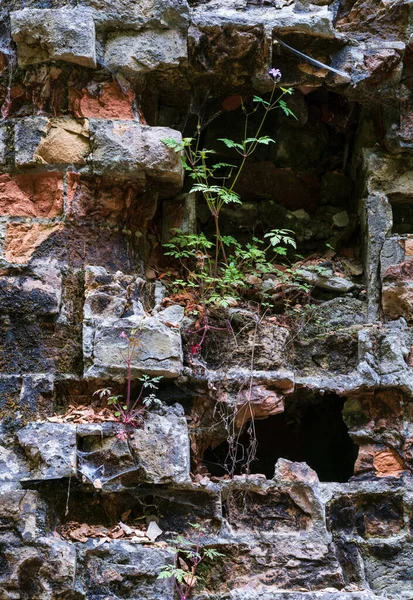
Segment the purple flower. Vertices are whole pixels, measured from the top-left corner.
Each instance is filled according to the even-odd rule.
[[[125,332],[123,331],[122,331],[119,337],[125,339],[127,338],[127,336]]]
[[[273,68],[268,71],[268,75],[276,82],[279,82],[281,79],[282,75],[280,70],[278,69]]]

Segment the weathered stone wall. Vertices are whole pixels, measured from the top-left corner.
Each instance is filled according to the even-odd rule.
[[[236,0],[220,1],[138,0],[3,0],[0,6],[0,570],[0,600],[117,599],[173,600],[173,581],[156,579],[160,569],[174,557],[167,543],[171,532],[187,533],[194,521],[206,529],[204,543],[215,547],[225,556],[204,570],[195,594],[199,599],[266,600],[413,598],[412,551],[413,471],[413,302],[412,48],[413,20],[410,1],[336,0]],[[323,275],[302,271],[318,300],[310,319],[294,329],[291,321],[257,317],[254,311],[234,305],[227,313],[233,335],[212,333],[202,358],[191,356],[186,339],[191,322],[182,305],[170,302],[163,282],[155,280],[171,226],[211,228],[206,211],[188,190],[179,156],[160,141],[191,134],[199,116],[210,124],[204,132],[206,147],[214,147],[217,137],[230,137],[239,125],[240,97],[267,93],[273,85],[266,72],[271,67],[282,69],[284,85],[296,88],[288,102],[298,118],[292,122],[274,113],[266,126],[278,143],[252,157],[238,183],[243,205],[223,210],[223,232],[240,236],[281,227],[295,230],[301,253],[312,256],[334,246],[325,259]],[[149,413],[142,427],[123,437],[116,422],[71,422],[58,417],[70,406],[96,404],[95,390],[108,386],[123,394],[126,374],[121,334],[140,326],[141,341],[132,362],[132,380],[144,373],[162,377],[162,407]],[[228,435],[228,410],[237,415],[235,432],[248,437],[245,424],[254,416],[258,447],[250,476],[223,477]],[[65,525],[75,522],[82,525],[71,535],[63,535]],[[304,54],[333,68],[319,67]],[[271,290],[271,278],[262,283]]]

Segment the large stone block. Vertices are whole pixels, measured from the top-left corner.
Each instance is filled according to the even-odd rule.
[[[172,553],[166,549],[146,547],[142,547],[136,544],[119,540],[115,540],[108,544],[101,545],[96,541],[86,547],[84,561],[90,592],[86,597],[96,600],[101,600],[119,597],[117,592],[121,581],[123,589],[132,590],[132,595],[128,594],[130,598],[150,600],[171,600],[175,597],[172,578],[159,580],[158,575],[163,566],[172,562]],[[112,590],[103,594],[93,594],[97,590]]]
[[[158,317],[143,316],[137,319],[121,319],[107,323],[103,322],[95,325],[85,325],[83,346],[85,362],[85,378],[112,376],[118,380],[124,380],[126,376],[126,366],[124,358],[126,343],[120,336],[123,331],[130,336],[134,330],[138,330],[139,342],[131,363],[132,374],[134,378],[142,374],[172,378],[178,377],[181,372],[183,364],[182,346],[180,328],[172,327],[162,323]]]
[[[66,216],[68,220],[84,224],[88,222],[101,222],[123,224],[130,230],[138,230],[143,231],[148,220],[154,216],[157,206],[157,192],[152,188],[147,190],[142,182],[133,178],[129,181],[122,178],[83,176],[75,172],[68,172],[66,178],[67,185],[66,198]]]
[[[88,267],[86,271],[84,316],[83,347],[86,377],[114,377],[119,380],[124,380],[126,376],[126,366],[124,354],[128,344],[127,340],[121,336],[122,332],[129,336],[135,335],[138,341],[131,365],[133,378],[143,373],[171,378],[177,377],[181,371],[183,358],[180,328],[184,310],[177,306],[175,310],[167,309],[152,316],[145,313],[142,302],[143,290],[145,283],[142,279],[130,275],[126,275],[119,271],[113,274],[109,273],[102,267]]]
[[[182,407],[177,404],[158,411],[148,411],[140,428],[127,427],[125,435],[118,434],[126,427],[119,423],[94,424],[78,426],[78,436],[82,441],[82,449],[79,453],[79,470],[94,486],[109,490],[112,485],[118,486],[125,476],[129,484],[147,483],[154,484],[178,483],[189,483],[190,456],[188,428]]]
[[[68,8],[56,9],[39,9],[28,8],[11,13],[11,22],[12,36],[17,45],[19,66],[23,67],[52,60],[59,60],[77,64],[86,67],[96,68],[95,35],[94,22],[89,12],[78,8],[73,10]]]
[[[90,157],[93,170],[96,174],[115,174],[119,176],[124,176],[142,178],[146,176],[161,184],[167,184],[171,196],[179,191],[183,183],[183,170],[179,154],[166,147],[162,140],[166,138],[172,138],[181,141],[181,134],[177,131],[164,127],[153,127],[145,126],[133,121],[120,121],[90,119],[90,134],[93,151]]]
[[[32,422],[19,431],[17,435],[19,443],[25,451],[29,464],[30,474],[24,477],[24,480],[48,480],[69,477],[76,475],[76,466],[77,462],[76,451],[76,426],[69,424],[61,424]]]
[[[105,30],[121,25],[123,29],[127,28],[136,29],[151,25],[174,28],[179,28],[183,30],[188,27],[189,15],[189,8],[187,0],[115,0],[81,0],[80,4],[93,10],[93,17],[97,28]]]
[[[143,31],[118,34],[112,34],[107,40],[105,52],[105,61],[111,70],[121,72],[125,75],[131,77],[153,71],[178,67],[187,63],[187,37],[180,32],[173,30],[147,30]]]

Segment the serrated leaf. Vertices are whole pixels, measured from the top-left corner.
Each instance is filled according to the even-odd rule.
[[[253,102],[260,103],[261,103],[266,106],[268,106],[271,104],[268,102],[263,100],[261,97],[254,95],[253,98]]]
[[[242,150],[243,150],[243,148],[242,144],[234,142],[235,141],[225,138],[218,138],[218,141],[220,141],[224,143],[228,148],[236,148]]]
[[[213,170],[214,169],[217,169],[226,167],[227,168],[236,168],[236,165],[231,164],[223,162],[212,165]]]

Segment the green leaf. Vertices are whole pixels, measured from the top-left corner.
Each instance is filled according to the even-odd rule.
[[[264,136],[259,138],[255,141],[259,144],[262,144],[267,145],[271,143],[275,143],[275,140],[271,138],[268,136]]]
[[[228,148],[236,148],[242,150],[244,149],[242,145],[242,144],[234,142],[235,141],[225,138],[218,138],[218,141],[220,141],[224,143]]]
[[[179,141],[173,138],[165,138],[161,140],[166,146],[172,149],[176,152],[180,152],[181,151],[189,144],[184,141],[186,140]]]
[[[224,557],[225,555],[212,548],[208,549],[204,549],[204,554],[207,558],[212,559],[220,557]]]
[[[214,169],[224,168],[236,168],[236,165],[231,164],[223,162],[219,163],[216,163],[218,164],[212,165],[213,170]]]
[[[271,104],[268,102],[263,100],[261,97],[254,95],[253,98],[253,102],[260,103],[264,105],[264,106],[268,106]]]
[[[291,116],[298,120],[298,119],[292,110],[288,107],[286,102],[282,100],[279,100],[279,106],[285,114],[287,116]]]

